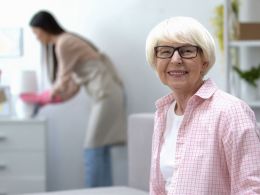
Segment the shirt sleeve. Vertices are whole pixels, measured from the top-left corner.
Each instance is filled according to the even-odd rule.
[[[73,75],[73,71],[77,63],[79,57],[77,52],[77,48],[75,44],[74,45],[73,40],[74,39],[71,38],[67,39],[63,39],[58,42],[55,50],[57,58],[58,64],[58,69],[57,78],[53,86],[52,91],[52,95],[60,95],[65,99],[69,96],[71,96],[77,92],[79,87],[73,79],[74,79]]]
[[[226,128],[224,132],[223,141],[224,148],[227,164],[229,170],[231,186],[231,194],[240,194],[247,195],[260,194],[260,141],[257,133],[259,130],[257,126],[255,116],[253,112],[243,101],[240,105],[234,105],[226,111]]]
[[[67,79],[66,83],[63,83],[63,85],[61,87],[55,88],[55,85],[53,88],[54,90],[52,92],[52,96],[60,96],[64,102],[65,101],[66,101],[70,99],[79,92],[80,88],[80,85],[79,85],[75,82],[73,78],[68,80]],[[55,90],[57,91],[54,91]]]

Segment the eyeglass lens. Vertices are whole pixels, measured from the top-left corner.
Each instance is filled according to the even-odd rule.
[[[195,58],[197,55],[198,47],[196,46],[184,46],[178,47],[164,46],[159,46],[155,47],[156,56],[159,58],[171,58],[176,50],[178,51],[179,55],[183,58]]]

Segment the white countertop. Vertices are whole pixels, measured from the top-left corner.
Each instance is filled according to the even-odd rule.
[[[106,187],[94,188],[75,190],[58,191],[54,192],[37,193],[23,194],[24,195],[147,195],[150,193],[139,190],[127,187],[124,187],[121,186],[117,187]]]
[[[9,116],[11,117],[0,117],[0,122],[8,122],[6,123],[13,122],[22,122],[20,123],[27,122],[33,123],[36,122],[44,122],[47,120],[44,118],[37,118],[39,117],[35,118],[22,118],[14,116]]]

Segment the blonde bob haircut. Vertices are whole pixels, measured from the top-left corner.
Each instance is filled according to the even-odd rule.
[[[197,46],[202,49],[203,56],[205,61],[208,62],[208,66],[204,73],[204,76],[208,72],[215,62],[215,44],[213,39],[211,35],[205,27],[200,23],[196,20],[190,17],[183,17],[179,16],[177,17],[173,17],[165,20],[161,22],[152,29],[148,35],[146,42],[146,58],[149,64],[155,69],[156,67],[156,58],[154,48],[160,44],[160,42],[168,42],[173,43],[188,44]]]

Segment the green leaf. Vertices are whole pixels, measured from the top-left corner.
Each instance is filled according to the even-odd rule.
[[[256,67],[252,67],[251,69],[243,71],[239,68],[235,66],[233,66],[233,70],[243,79],[247,82],[254,87],[257,87],[257,83],[256,82],[260,77],[260,64]]]

